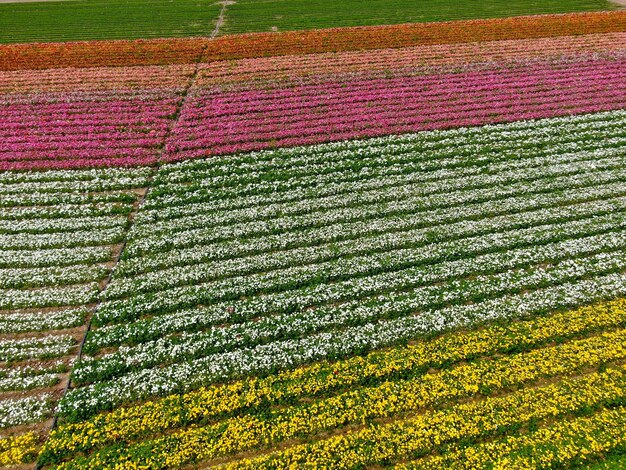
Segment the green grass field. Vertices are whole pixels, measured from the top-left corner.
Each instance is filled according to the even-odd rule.
[[[334,27],[406,23],[502,17],[532,14],[541,14],[604,10],[612,8],[612,4],[606,0],[402,0],[237,0],[237,3],[228,7],[225,23],[221,30],[221,34],[226,34],[276,30],[281,31]]]
[[[388,24],[513,16],[517,15],[606,10],[615,7],[607,0],[366,0],[237,0],[235,4],[229,5],[220,35],[260,31],[309,29],[348,26]],[[221,6],[212,0],[66,0],[62,1],[26,3],[0,3],[0,43],[103,39],[208,36],[214,28]]]
[[[28,3],[0,3],[0,42],[9,43],[44,41],[84,40],[99,39],[125,39],[171,37],[208,36],[214,28],[221,6],[210,0],[72,0]]]

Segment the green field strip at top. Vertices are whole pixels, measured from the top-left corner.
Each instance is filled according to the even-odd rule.
[[[45,42],[76,40],[125,39],[210,36],[222,6],[211,0],[72,0],[63,1],[12,3],[0,3],[0,43]]]
[[[336,27],[359,26],[508,17],[522,15],[547,14],[610,10],[617,7],[608,0],[548,0],[541,2],[533,0],[494,0],[487,2],[475,0],[372,0],[365,2],[354,0],[336,2],[329,0],[237,0],[226,5],[224,22],[219,29],[219,35],[254,32],[300,30]],[[211,36],[223,5],[212,0],[71,0],[67,1],[0,3],[0,43],[44,42],[107,39],[134,39],[143,38]]]
[[[390,24],[495,18],[526,15],[567,13],[589,11],[609,10],[615,8],[614,4],[605,0],[550,0],[539,2],[532,0],[493,0],[489,1],[473,0],[372,0],[365,2],[358,0],[346,0],[339,2],[331,0],[238,0],[227,6],[225,23],[220,29],[220,35],[238,33],[316,29],[334,27],[369,26]]]

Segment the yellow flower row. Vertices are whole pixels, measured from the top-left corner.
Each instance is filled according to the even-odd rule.
[[[29,432],[25,434],[0,438],[0,465],[7,466],[28,463],[34,461],[36,456],[39,445],[39,436],[33,432]]]
[[[613,409],[602,410],[591,416],[561,421],[532,433],[506,437],[494,442],[483,443],[422,461],[400,466],[398,468],[408,470],[438,470],[444,468],[452,470],[472,470],[486,468],[497,470],[508,470],[536,468],[553,468],[574,463],[578,465],[594,460],[601,455],[626,446],[626,409],[623,405]]]
[[[623,325],[626,321],[626,299],[613,301],[523,322],[518,322],[503,326],[493,326],[480,330],[450,334],[428,341],[422,341],[414,345],[370,353],[365,357],[355,357],[334,363],[326,361],[260,379],[250,378],[224,385],[208,387],[182,395],[175,395],[131,407],[118,409],[111,413],[99,415],[83,423],[63,425],[53,432],[43,450],[42,461],[54,462],[80,451],[87,451],[121,440],[125,441],[212,418],[223,413],[232,413],[245,408],[266,406],[286,400],[323,393],[383,379],[394,374],[410,373],[498,352],[526,349],[556,338],[572,336],[594,330]]]
[[[448,409],[422,414],[407,420],[380,425],[372,425],[358,431],[333,437],[310,444],[303,444],[257,457],[223,465],[226,469],[301,468],[323,468],[344,469],[383,464],[403,459],[426,455],[442,444],[462,439],[472,439],[516,429],[525,423],[558,417],[584,409],[601,407],[604,403],[613,403],[626,397],[626,368],[620,368],[558,383],[540,388],[520,390],[510,395],[457,405]],[[447,462],[436,462],[431,468],[449,468]],[[485,446],[487,450],[482,455],[486,462],[491,449]],[[523,467],[501,467],[506,468],[537,468],[536,464]],[[481,465],[470,465],[462,468],[481,468]]]
[[[60,468],[110,468],[122,462],[139,462],[152,468],[175,467],[194,461],[211,459],[261,446],[276,444],[285,440],[308,435],[350,424],[363,424],[373,419],[390,417],[438,405],[442,402],[521,385],[541,378],[570,374],[582,368],[596,366],[607,362],[626,359],[626,328],[583,339],[573,340],[561,345],[494,359],[484,359],[445,370],[406,380],[387,381],[375,386],[357,388],[331,397],[289,407],[272,409],[256,415],[243,414],[205,427],[194,427],[152,440],[147,440],[112,451],[106,448],[93,454],[90,458],[80,458]]]

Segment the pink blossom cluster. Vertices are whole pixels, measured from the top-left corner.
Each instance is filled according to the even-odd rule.
[[[338,80],[324,83],[291,87],[218,93],[210,90],[199,90],[189,98],[166,146],[166,160],[175,160],[285,146],[291,146],[389,134],[521,120],[626,108],[626,58],[612,60],[599,58],[578,63],[541,63],[513,69],[506,68],[394,78],[380,78],[349,82]]]
[[[347,79],[362,77],[441,73],[479,68],[518,67],[529,63],[541,61],[582,61],[599,56],[607,57],[626,54],[626,33],[612,33],[533,39],[508,40],[438,45],[427,45],[397,49],[386,49],[374,51],[357,51],[248,59],[232,61],[220,61],[202,65],[195,87],[231,90],[249,88],[268,88],[277,84],[290,85],[328,81],[329,77]]]
[[[55,168],[144,165],[154,163],[157,159],[166,134],[171,125],[171,117],[175,112],[180,98],[174,93],[133,96],[111,96],[88,100],[74,100],[57,95],[53,98],[37,96],[30,101],[20,100],[6,100],[0,104],[0,170],[20,169]]]

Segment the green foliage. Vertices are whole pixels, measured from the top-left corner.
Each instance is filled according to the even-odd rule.
[[[345,0],[341,1],[331,0],[237,0],[235,4],[228,6],[225,23],[221,29],[221,34],[242,33],[246,32],[296,30],[351,26],[361,26],[485,18],[492,18],[536,14],[547,14],[604,10],[614,8],[608,0],[421,0]]]
[[[332,0],[238,0],[227,6],[224,23],[220,31],[221,35],[247,32],[296,30],[335,27],[502,17],[531,14],[545,14],[605,10],[615,8],[609,0],[420,0],[346,0],[339,2]],[[221,7],[217,0],[62,0],[19,3],[0,3],[0,43],[9,43],[77,40],[209,36],[215,26]]]
[[[57,1],[14,3],[0,3],[0,43],[40,42],[74,40],[113,39],[207,36],[212,32],[221,7],[212,0],[72,0],[68,1]]]

